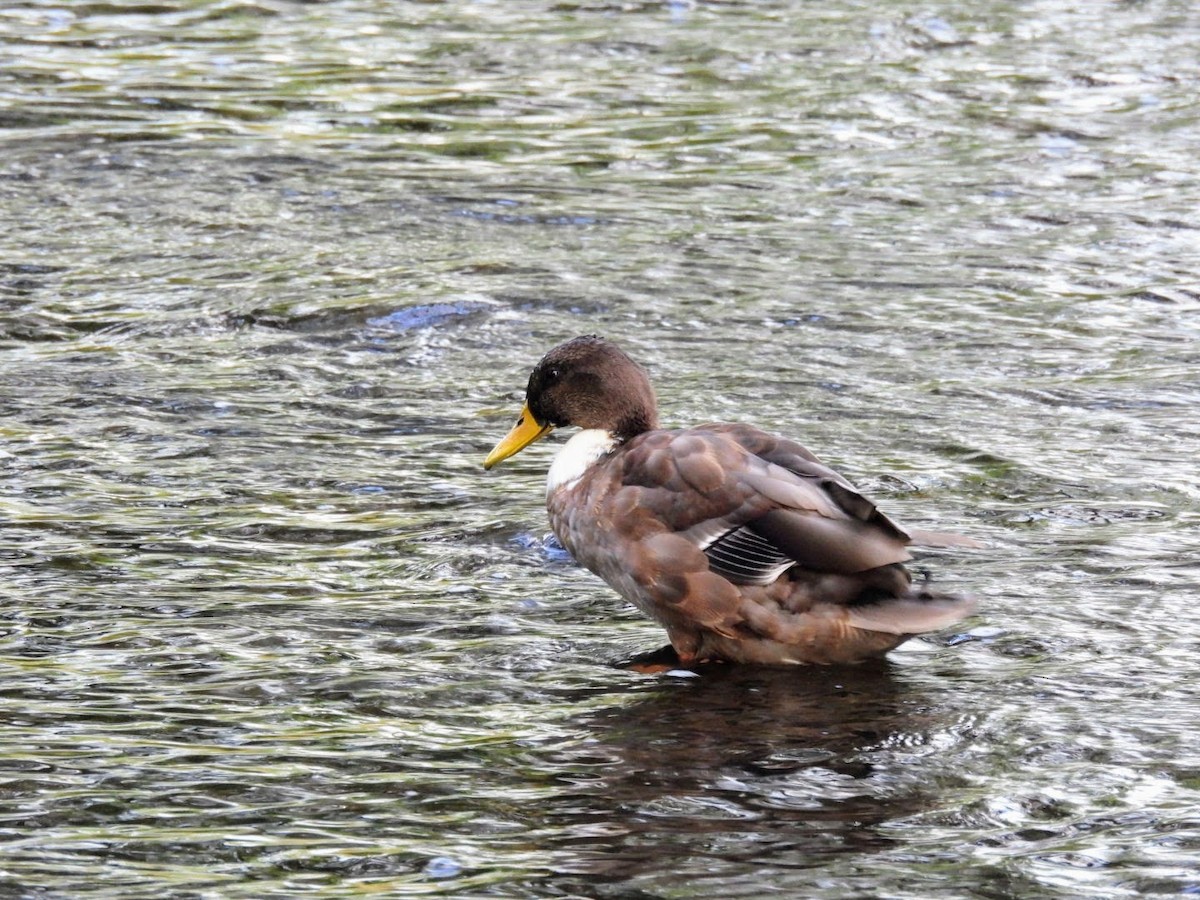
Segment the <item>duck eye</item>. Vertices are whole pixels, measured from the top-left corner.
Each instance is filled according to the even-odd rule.
[[[556,367],[551,367],[547,372],[547,379],[552,382],[560,379],[561,375],[561,371]]]

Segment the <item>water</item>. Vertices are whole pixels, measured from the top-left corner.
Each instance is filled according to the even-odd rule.
[[[1200,757],[1195,749],[1200,289],[1196,13],[1187,2],[990,2],[967,8],[886,3],[266,3],[19,3],[0,12],[0,357],[5,593],[0,619],[0,892],[14,897],[267,897],[377,895],[548,897],[1109,897],[1200,892]],[[557,340],[594,330],[618,339],[654,373],[667,423],[739,418],[802,439],[904,522],[975,534],[988,548],[922,559],[942,587],[978,594],[982,612],[955,632],[907,644],[880,668],[640,676],[616,664],[663,643],[662,633],[546,543],[541,483],[552,447],[536,448],[485,476],[481,458],[512,422],[529,366]]]

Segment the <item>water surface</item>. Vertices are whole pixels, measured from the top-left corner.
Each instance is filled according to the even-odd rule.
[[[1196,749],[1200,351],[1197,13],[1186,2],[987,2],[968,9],[890,3],[263,2],[21,3],[0,11],[0,457],[5,601],[0,612],[0,886],[11,896],[343,897],[347,894],[548,897],[1111,897],[1200,892],[1200,757]],[[804,441],[905,523],[975,534],[988,548],[923,557],[940,586],[980,596],[980,615],[866,670],[716,670],[695,678],[638,675],[616,664],[662,643],[663,634],[548,543],[541,495],[550,442],[485,475],[479,463],[516,414],[529,366],[554,342],[593,330],[617,339],[652,370],[667,423],[745,419]]]

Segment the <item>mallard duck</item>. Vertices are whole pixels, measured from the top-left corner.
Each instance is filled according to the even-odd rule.
[[[902,530],[840,476],[801,445],[743,424],[708,424],[673,430],[659,428],[656,396],[644,369],[609,340],[588,334],[552,348],[531,372],[520,418],[484,461],[487,470],[559,427],[580,427],[554,457],[547,481],[547,504],[552,531],[574,558],[665,628],[681,665],[712,661],[770,664],[851,664],[882,656],[915,634],[938,630],[968,616],[975,607],[970,600],[915,585],[903,564],[911,558],[906,548],[917,537],[933,544],[973,544],[968,538]]]

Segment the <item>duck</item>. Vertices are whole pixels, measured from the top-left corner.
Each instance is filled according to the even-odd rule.
[[[933,591],[926,580],[915,583],[907,567],[910,545],[981,546],[967,537],[903,528],[801,444],[745,424],[711,423],[676,429],[660,427],[657,398],[646,370],[613,342],[597,335],[582,335],[555,346],[533,367],[517,422],[486,457],[482,466],[489,470],[560,427],[578,427],[549,464],[546,501],[551,530],[573,558],[664,628],[680,666],[717,662],[771,665],[852,665],[879,659],[914,635],[942,630],[975,612],[973,598]]]

